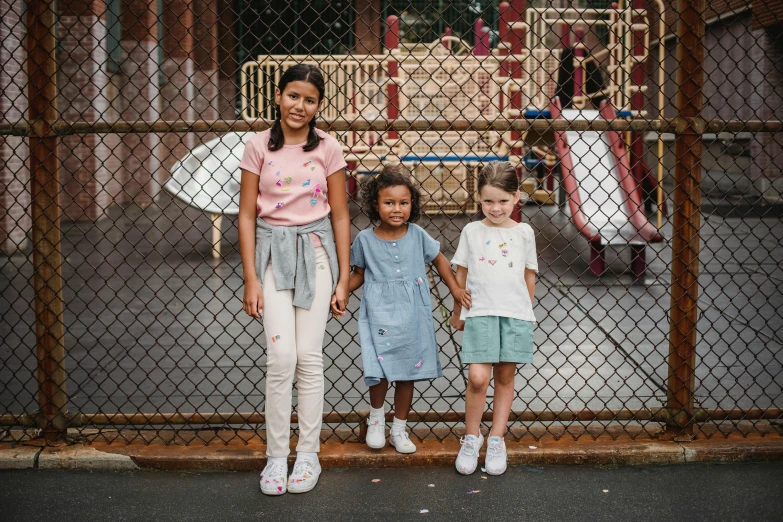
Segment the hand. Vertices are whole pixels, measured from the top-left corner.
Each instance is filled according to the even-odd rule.
[[[452,327],[459,331],[463,331],[464,327],[465,321],[459,319],[459,316],[452,314],[449,321]]]
[[[348,283],[346,282],[341,282],[336,285],[335,293],[331,299],[331,312],[334,317],[340,317],[345,315],[347,306],[349,300]]]
[[[470,291],[465,289],[459,289],[457,292],[453,293],[453,297],[456,302],[460,303],[460,305],[466,309],[470,309],[472,303]]]
[[[244,287],[243,306],[243,310],[249,315],[256,318],[261,318],[263,311],[263,294],[262,287],[259,280],[246,282]]]

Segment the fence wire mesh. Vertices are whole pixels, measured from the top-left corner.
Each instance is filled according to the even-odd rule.
[[[111,440],[189,443],[264,438],[266,348],[261,323],[242,313],[242,271],[237,238],[238,166],[246,140],[274,119],[274,89],[286,67],[303,62],[318,65],[327,80],[325,103],[317,118],[344,145],[349,191],[388,161],[405,164],[422,188],[425,215],[420,222],[451,259],[463,226],[480,218],[476,173],[490,160],[515,164],[527,201],[517,216],[535,229],[540,268],[536,298],[535,363],[518,367],[510,428],[513,438],[656,436],[666,429],[704,436],[781,432],[783,297],[782,147],[783,91],[783,8],[779,2],[568,1],[366,1],[156,0],[40,1],[0,0],[0,416],[4,440],[18,440],[41,433]],[[453,300],[435,271],[429,279],[443,378],[417,383],[412,418],[416,436],[450,437],[461,434],[467,372],[460,360],[461,336],[448,323]],[[324,345],[326,396],[323,438],[355,439],[369,406],[356,327],[361,290],[352,296],[346,318],[329,320]],[[372,225],[357,203],[351,200],[352,236]]]

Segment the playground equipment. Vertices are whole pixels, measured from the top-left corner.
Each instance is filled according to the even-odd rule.
[[[644,117],[644,73],[641,66],[649,58],[650,27],[644,1],[632,0],[632,6],[624,7],[614,3],[610,9],[574,8],[527,8],[521,20],[505,3],[501,5],[499,28],[500,44],[490,51],[486,31],[477,30],[476,48],[455,37],[445,36],[429,44],[402,44],[397,17],[390,15],[385,36],[385,51],[380,55],[262,56],[242,65],[242,116],[247,120],[274,119],[274,87],[285,69],[297,63],[310,63],[321,68],[326,79],[326,99],[321,116],[324,120],[409,121],[540,118],[588,119],[598,117],[597,103],[606,99],[601,118]],[[476,175],[484,161],[507,160],[517,167],[526,189],[540,203],[559,203],[559,179],[563,179],[568,210],[578,229],[593,245],[590,268],[598,275],[603,271],[602,249],[607,245],[626,244],[633,248],[632,270],[638,274],[644,270],[644,243],[663,240],[641,212],[639,186],[649,175],[642,162],[641,137],[629,132],[623,140],[618,133],[595,133],[516,131],[349,130],[332,133],[342,142],[353,183],[376,170],[382,162],[399,162],[407,166],[423,188],[425,213],[476,213]],[[552,102],[558,94],[558,81],[568,69],[573,92],[569,94],[571,108],[562,109]],[[584,42],[585,28],[603,27],[606,37],[604,43]],[[607,73],[606,82],[589,91],[588,73],[600,69]],[[203,179],[191,171],[173,176],[182,187],[187,176]],[[242,139],[230,153],[237,158],[241,156]],[[590,152],[601,161],[588,161],[580,152]],[[191,164],[190,159],[178,163],[179,169]],[[664,5],[659,1],[654,3],[660,14]],[[177,186],[172,183],[169,190],[176,194]]]

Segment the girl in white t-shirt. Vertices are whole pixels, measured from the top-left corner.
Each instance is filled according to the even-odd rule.
[[[457,267],[456,277],[460,286],[471,292],[472,302],[470,309],[463,309],[457,301],[450,322],[457,330],[463,330],[462,362],[470,365],[466,395],[466,434],[456,461],[456,468],[462,475],[475,472],[479,453],[484,441],[479,429],[484,410],[490,378],[494,376],[494,396],[492,428],[489,434],[485,465],[488,474],[499,475],[506,471],[507,461],[504,438],[514,394],[514,381],[517,363],[533,363],[533,328],[535,321],[532,304],[535,288],[535,275],[538,270],[534,233],[530,225],[513,221],[512,215],[520,201],[519,183],[514,167],[506,162],[494,162],[485,166],[479,174],[478,191],[485,220],[470,223],[462,230],[458,247],[452,261]]]

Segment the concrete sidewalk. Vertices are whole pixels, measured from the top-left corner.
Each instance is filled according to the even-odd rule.
[[[460,476],[452,467],[395,469],[325,469],[315,490],[307,494],[266,497],[259,492],[257,472],[209,473],[40,471],[0,471],[0,518],[5,521],[104,520],[115,522],[130,520],[216,521],[269,520],[323,521],[438,520],[450,521],[516,520],[685,521],[780,520],[783,485],[783,462],[714,465],[694,464],[671,466],[618,467],[572,466],[514,466],[499,478],[477,472],[470,476]]]
[[[109,471],[145,469],[187,471],[258,471],[266,462],[265,445],[257,438],[232,437],[211,431],[212,439],[194,440],[187,446],[177,443],[167,444],[159,438],[146,444],[142,441],[108,443],[102,440],[44,447],[42,441],[34,440],[24,443],[0,443],[0,469],[60,469]],[[593,437],[586,433],[576,440],[567,435],[557,440],[551,437],[544,437],[537,441],[529,437],[515,442],[509,435],[506,440],[510,464],[536,466],[563,464],[617,465],[678,464],[701,462],[746,462],[776,460],[783,461],[783,437],[773,431],[766,436],[737,434],[727,437],[715,432],[710,439],[702,437],[690,442],[676,442],[639,435],[634,439],[626,435]],[[460,446],[458,439],[452,436],[439,440],[433,436],[417,442],[418,451],[411,455],[401,455],[388,446],[382,450],[372,450],[354,438],[343,442],[331,438],[321,445],[320,461],[324,468],[394,468],[424,466],[452,467]],[[291,463],[295,457],[295,442],[292,442]]]

